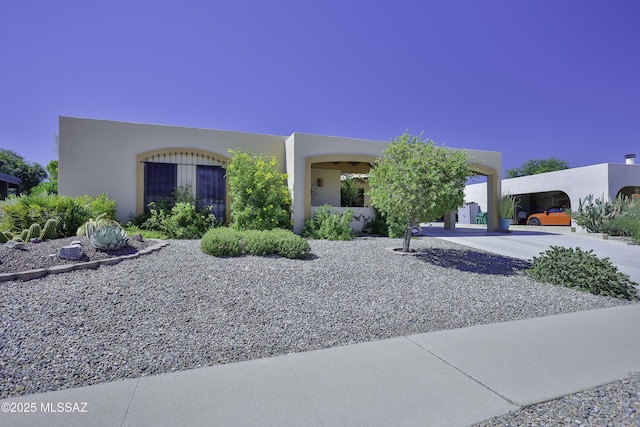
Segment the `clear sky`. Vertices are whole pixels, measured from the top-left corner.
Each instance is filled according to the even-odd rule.
[[[287,135],[294,131],[388,141],[408,129],[450,147],[502,151],[504,169],[517,167],[531,158],[559,157],[574,167],[606,162],[624,163],[624,154],[637,153],[640,162],[640,1],[636,0],[362,0],[209,0],[153,1],[19,0],[3,2],[0,12],[0,145],[43,165],[56,158],[53,137],[58,131],[58,115]]]

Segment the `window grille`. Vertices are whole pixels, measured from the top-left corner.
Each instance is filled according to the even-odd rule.
[[[164,200],[171,201],[176,188],[190,186],[195,196],[198,209],[204,210],[211,206],[211,211],[219,220],[224,221],[226,209],[226,185],[223,166],[225,162],[213,156],[185,151],[181,152],[177,151],[163,153],[147,157],[142,160],[144,164],[144,208],[147,213],[149,202]]]

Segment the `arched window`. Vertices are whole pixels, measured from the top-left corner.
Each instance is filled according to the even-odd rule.
[[[148,212],[149,203],[165,200],[173,203],[176,192],[190,195],[194,197],[199,210],[208,210],[216,216],[219,220],[224,221],[226,212],[226,186],[225,175],[223,166],[225,161],[217,156],[194,150],[181,151],[173,150],[163,150],[158,152],[144,154],[138,157],[144,168],[143,177],[143,211]]]

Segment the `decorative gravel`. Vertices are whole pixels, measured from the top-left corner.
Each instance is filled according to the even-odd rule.
[[[616,306],[629,302],[538,283],[521,274],[526,262],[481,251],[435,238],[424,237],[411,241],[419,255],[405,256],[385,249],[401,246],[401,240],[382,238],[361,238],[348,242],[311,241],[312,255],[309,260],[293,260],[277,257],[215,258],[200,252],[199,241],[171,241],[170,245],[152,254],[120,264],[50,276],[26,282],[9,281],[0,284],[0,398],[70,388],[123,379],[285,354],[445,329]]]
[[[526,426],[552,427],[559,426],[640,426],[640,373],[635,373],[628,378],[540,404],[527,407],[503,416],[497,417],[485,422],[473,425],[479,427],[511,426],[515,427]]]
[[[130,238],[128,245],[116,250],[108,251],[99,250],[92,246],[89,239],[85,236],[70,237],[43,241],[38,243],[25,242],[22,249],[11,249],[4,244],[0,244],[0,273],[15,273],[35,269],[46,269],[54,266],[75,264],[118,257],[137,253],[138,251],[156,243],[155,241],[146,241],[140,242]],[[79,260],[73,261],[57,257],[58,250],[65,245],[69,245],[75,241],[80,242],[83,248],[83,255]]]

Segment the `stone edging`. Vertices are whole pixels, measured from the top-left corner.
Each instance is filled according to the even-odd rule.
[[[403,253],[402,248],[394,247],[386,247],[385,250],[398,255],[415,255],[420,254],[414,249],[410,249],[410,252],[404,252]]]
[[[49,274],[56,274],[85,269],[94,269],[102,265],[113,265],[127,259],[135,259],[142,255],[148,254],[168,245],[169,241],[159,241],[155,244],[140,250],[133,254],[73,264],[67,264],[57,265],[44,269],[36,269],[13,273],[0,273],[0,282],[16,280],[26,281],[43,277]]]

